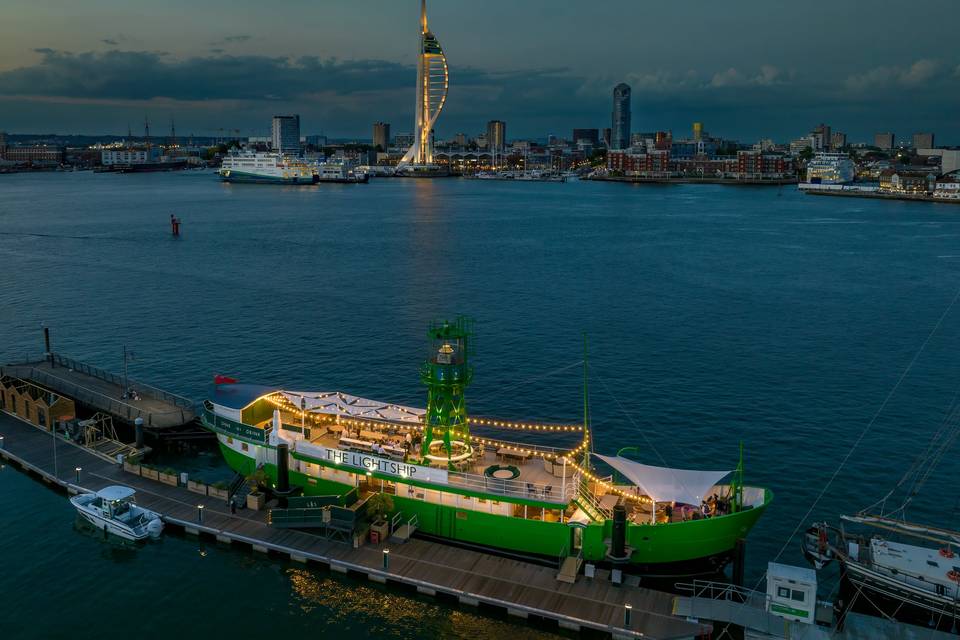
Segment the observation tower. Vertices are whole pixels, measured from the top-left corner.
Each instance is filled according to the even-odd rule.
[[[436,37],[428,28],[425,0],[421,0],[421,23],[420,46],[418,52],[414,142],[398,164],[396,171],[400,174],[429,176],[444,173],[442,168],[434,164],[432,133],[434,125],[444,105],[447,96],[449,81],[448,67],[444,53]]]
[[[431,327],[428,332],[431,350],[427,361],[422,365],[420,373],[421,381],[428,387],[428,398],[424,424],[424,435],[421,447],[421,455],[431,460],[453,462],[469,457],[472,452],[465,398],[465,389],[472,379],[473,367],[468,363],[470,330],[468,319],[461,317],[454,323],[445,322]]]

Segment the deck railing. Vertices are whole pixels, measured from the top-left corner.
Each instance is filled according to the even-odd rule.
[[[530,483],[520,480],[499,479],[480,474],[475,474],[450,471],[448,475],[448,485],[473,491],[516,498],[561,504],[569,502],[576,493],[577,479],[575,475],[567,478],[565,487],[560,477],[556,485],[550,485],[538,483]]]
[[[78,371],[85,374],[117,385],[122,388],[126,386],[140,393],[161,401],[168,402],[182,408],[193,408],[195,403],[186,398],[128,378],[125,382],[123,377],[110,372],[59,354],[53,353],[51,356],[55,365]]]

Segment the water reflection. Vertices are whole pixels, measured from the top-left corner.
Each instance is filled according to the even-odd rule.
[[[425,628],[430,628],[432,637],[473,639],[479,637],[554,638],[558,636],[519,625],[474,614],[450,607],[445,607],[430,601],[393,592],[389,587],[376,587],[316,573],[303,569],[290,568],[286,572],[296,599],[291,604],[304,615],[319,613],[330,624],[361,627],[372,637],[421,638]]]

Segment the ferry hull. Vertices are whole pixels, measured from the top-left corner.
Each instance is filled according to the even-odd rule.
[[[234,170],[223,172],[220,173],[220,180],[224,182],[244,184],[272,184],[295,185],[312,185],[317,183],[317,176],[285,177],[250,173]]]
[[[404,522],[416,515],[419,532],[441,539],[518,554],[547,558],[555,562],[560,555],[569,553],[579,539],[585,561],[603,565],[608,563],[608,546],[612,531],[612,521],[588,523],[577,535],[569,522],[551,522],[487,513],[400,495],[393,495],[394,513],[401,512]],[[645,575],[669,577],[711,575],[721,571],[730,559],[737,540],[745,537],[770,502],[769,497],[762,506],[733,514],[695,521],[650,525],[628,524],[627,545],[631,552],[629,564],[623,569]],[[302,487],[305,495],[343,495],[355,486],[312,476],[290,469],[290,485]],[[226,445],[221,434],[220,447],[226,462],[236,471],[249,474],[256,468],[256,460]],[[264,461],[263,468],[271,480],[276,480],[277,466]]]

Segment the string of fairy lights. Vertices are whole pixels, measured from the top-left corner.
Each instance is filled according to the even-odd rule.
[[[646,504],[654,502],[647,496],[634,494],[617,487],[610,482],[599,477],[575,461],[577,457],[587,452],[590,442],[589,431],[584,430],[583,425],[570,425],[529,423],[470,417],[467,423],[478,426],[527,431],[583,432],[582,442],[574,449],[564,452],[546,451],[535,446],[503,441],[451,430],[451,435],[456,438],[469,438],[471,442],[516,452],[521,454],[543,458],[547,460],[567,463],[589,480],[628,500]],[[308,411],[303,411],[282,395],[273,395],[263,398],[278,408],[317,425],[337,424],[362,429],[381,429],[386,426],[407,431],[424,431],[424,425],[420,423],[386,422],[345,417],[337,414],[320,414]]]

